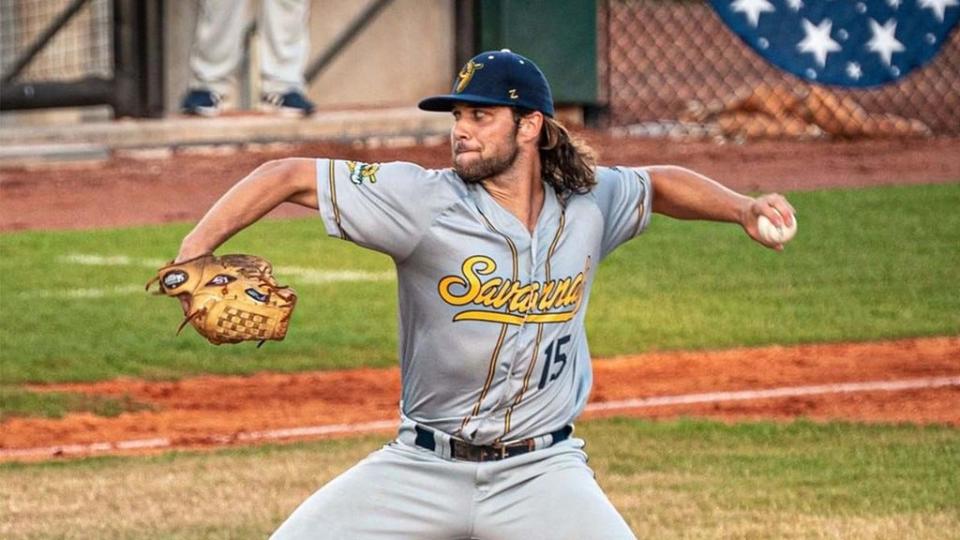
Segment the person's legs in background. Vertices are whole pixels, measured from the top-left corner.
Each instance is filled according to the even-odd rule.
[[[309,30],[309,2],[305,0],[262,0],[259,20],[261,37],[260,42],[260,51],[262,82],[262,99],[266,105],[277,108],[286,113],[305,115],[312,113],[314,106],[306,97],[304,73],[310,49]]]
[[[191,78],[187,94],[183,100],[181,108],[184,113],[205,116],[219,115],[221,98],[229,91],[231,78],[237,67],[242,54],[242,39],[247,17],[247,0],[201,0],[199,7],[198,19],[190,59]]]

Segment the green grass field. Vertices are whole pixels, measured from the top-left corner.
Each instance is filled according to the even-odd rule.
[[[601,264],[589,311],[588,330],[594,356],[635,353],[656,349],[689,349],[956,334],[960,326],[960,184],[794,193],[791,197],[800,219],[800,234],[782,255],[760,248],[734,226],[656,218],[645,236],[622,247]],[[32,232],[0,235],[4,309],[17,311],[0,329],[1,383],[8,385],[29,382],[89,381],[124,376],[174,378],[200,373],[240,373],[396,365],[396,286],[393,280],[320,283],[316,275],[282,272],[289,266],[316,272],[365,271],[367,276],[387,276],[393,266],[389,258],[325,236],[319,219],[262,222],[240,234],[219,252],[240,251],[260,254],[275,262],[278,276],[298,289],[301,297],[287,340],[257,349],[251,345],[212,347],[188,328],[180,338],[173,333],[182,316],[176,302],[141,292],[157,264],[173,256],[188,224],[98,231]],[[90,262],[89,257],[114,258]]]
[[[960,430],[937,427],[752,423],[732,426],[702,421],[651,422],[633,419],[612,419],[582,424],[577,433],[586,439],[597,479],[640,538],[762,538],[939,539],[960,538],[960,485],[955,472],[960,468]],[[212,453],[174,453],[145,458],[102,458],[38,465],[0,465],[0,537],[11,540],[32,538],[161,539],[226,539],[266,537],[309,493],[383,443],[383,438],[367,437],[301,444],[229,450]]]
[[[589,334],[595,356],[665,350],[959,334],[960,322],[960,184],[794,193],[790,199],[799,210],[800,234],[783,255],[753,246],[736,227],[656,219],[646,236],[621,248],[602,264],[590,305]],[[287,340],[257,349],[251,346],[212,347],[188,329],[179,339],[172,334],[180,318],[176,302],[140,291],[158,263],[172,256],[188,224],[79,232],[32,232],[0,235],[0,297],[7,317],[0,333],[0,419],[16,414],[57,416],[76,409],[107,415],[144,406],[126,399],[95,401],[65,394],[39,396],[20,387],[27,382],[89,381],[124,376],[171,379],[199,373],[241,373],[396,365],[395,283],[381,277],[392,268],[389,259],[325,237],[319,219],[263,222],[236,237],[224,251],[255,252],[274,261],[279,276],[297,288],[302,298]],[[701,421],[651,422],[632,419],[612,419],[579,424],[601,484],[641,538],[960,538],[960,431],[945,427],[744,423],[731,426]],[[301,444],[133,458],[97,458],[56,463],[0,465],[0,538],[260,538],[269,533],[304,497],[385,441],[380,436]],[[323,283],[335,271],[349,271],[365,279]]]

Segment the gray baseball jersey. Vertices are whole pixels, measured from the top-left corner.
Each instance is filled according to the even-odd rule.
[[[540,217],[532,233],[478,185],[466,185],[450,170],[427,170],[409,163],[370,164],[324,159],[317,162],[319,206],[328,233],[388,254],[395,260],[399,283],[400,354],[402,374],[401,424],[398,438],[325,485],[300,505],[273,535],[274,540],[307,539],[461,538],[506,539],[634,539],[629,527],[600,489],[578,438],[554,440],[553,433],[572,423],[585,406],[591,385],[591,367],[583,320],[598,262],[617,246],[642,231],[648,224],[652,193],[649,175],[642,169],[598,168],[598,185],[587,194],[559,197],[548,185]],[[474,462],[452,459],[450,437],[462,438],[478,446],[532,439],[534,451],[498,461]],[[432,429],[434,445],[420,443],[420,426]]]
[[[320,212],[328,234],[390,255],[396,263],[399,289],[399,350],[402,378],[401,412],[405,424],[417,423],[481,446],[536,437],[567,426],[583,411],[591,387],[592,373],[584,323],[589,294],[599,262],[617,246],[642,232],[649,222],[652,191],[649,176],[643,169],[599,167],[596,186],[588,194],[560,196],[546,183],[543,209],[532,233],[479,185],[466,185],[451,169],[429,170],[410,163],[369,164],[320,158],[316,163]]]

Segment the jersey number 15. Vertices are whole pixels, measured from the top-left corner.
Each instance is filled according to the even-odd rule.
[[[550,344],[545,351],[545,359],[542,374],[539,382],[538,389],[543,389],[547,383],[556,380],[561,374],[567,362],[567,355],[562,350],[565,345],[570,341],[571,335],[566,335],[559,338]],[[559,368],[551,375],[551,365],[559,365]]]

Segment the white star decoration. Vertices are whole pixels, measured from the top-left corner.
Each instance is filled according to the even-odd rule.
[[[960,0],[710,0],[713,6],[724,23],[765,60],[803,79],[841,87],[872,87],[888,83],[902,77],[936,56],[956,26],[960,26]]]
[[[847,75],[854,80],[858,80],[862,75],[862,71],[859,64],[855,62],[850,62],[847,64],[846,71]]]
[[[895,37],[897,22],[893,19],[888,20],[882,27],[874,20],[870,18],[870,28],[873,35],[870,41],[866,44],[868,49],[872,52],[876,52],[884,63],[889,67],[891,63],[892,54],[896,52],[902,52],[906,48]]]
[[[761,12],[774,12],[776,8],[766,0],[735,0],[731,5],[731,10],[735,12],[740,12],[745,13],[750,24],[756,28],[758,24]],[[949,0],[940,0],[943,1],[951,1]]]
[[[918,3],[921,8],[928,8],[932,10],[940,22],[944,22],[944,16],[946,8],[950,6],[958,6],[958,0],[919,0]]]
[[[837,42],[830,38],[832,23],[831,19],[824,19],[819,25],[815,26],[807,19],[802,19],[805,35],[804,39],[798,43],[797,47],[800,52],[813,54],[820,67],[824,67],[826,62],[827,55],[831,52],[841,51],[842,47]]]

